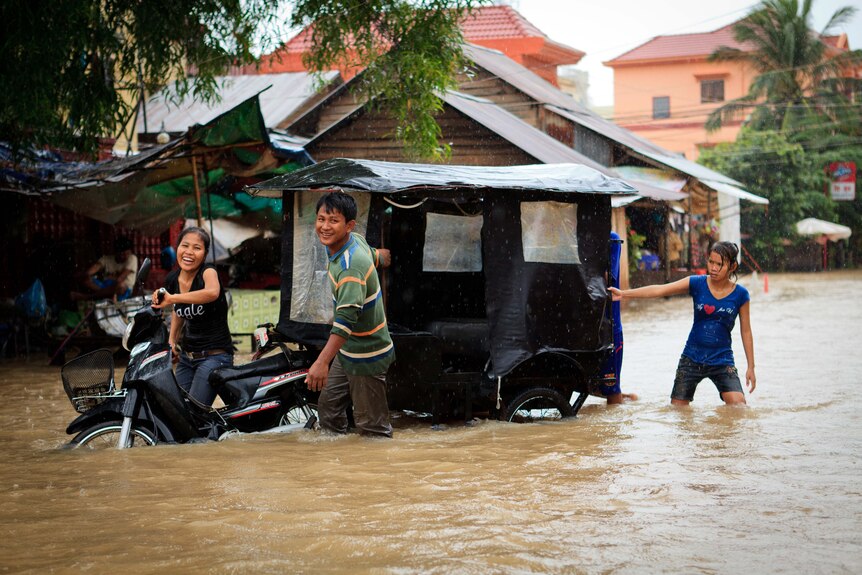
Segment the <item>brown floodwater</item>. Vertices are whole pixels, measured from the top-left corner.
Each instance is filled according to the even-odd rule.
[[[625,390],[639,393],[639,401],[611,408],[591,397],[578,418],[557,423],[519,425],[485,421],[470,427],[451,425],[439,432],[424,425],[401,426],[394,441],[322,437],[313,432],[249,436],[216,443],[91,452],[62,450],[65,426],[76,415],[61,388],[58,369],[42,358],[0,364],[0,573],[36,573],[550,573],[862,573],[862,346],[862,272],[838,272],[806,275],[769,275],[769,293],[763,293],[762,278],[742,278],[751,290],[758,384],[747,408],[725,408],[710,381],[703,382],[690,409],[668,406],[675,365],[690,327],[691,305],[687,298],[632,303],[623,313],[626,348],[622,379]],[[741,372],[746,366],[737,330],[734,347]]]

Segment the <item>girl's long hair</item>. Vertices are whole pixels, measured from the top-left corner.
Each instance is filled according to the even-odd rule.
[[[735,243],[727,241],[718,241],[713,244],[709,252],[716,252],[721,258],[723,263],[728,265],[730,277],[731,276],[735,282],[738,276],[737,274],[739,266],[738,258],[739,254],[739,247]]]

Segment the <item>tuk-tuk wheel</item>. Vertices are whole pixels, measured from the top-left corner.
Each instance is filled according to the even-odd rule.
[[[570,416],[572,412],[571,407],[564,397],[556,390],[544,387],[531,387],[523,391],[507,402],[500,414],[500,420],[519,423],[528,423],[540,421],[554,421]]]

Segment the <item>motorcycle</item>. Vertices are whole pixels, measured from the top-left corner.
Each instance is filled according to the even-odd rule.
[[[100,349],[80,356],[66,363],[60,371],[63,386],[73,406],[80,414],[66,429],[67,434],[74,435],[67,447],[74,448],[129,447],[162,443],[189,443],[220,439],[239,433],[270,431],[289,431],[314,427],[316,423],[316,396],[306,388],[305,378],[316,353],[311,350],[290,350],[270,324],[254,330],[258,349],[251,363],[214,370],[208,379],[224,403],[224,407],[214,408],[200,404],[179,386],[172,370],[172,352],[168,343],[168,331],[160,311],[148,305],[138,311],[127,326],[122,344],[130,353],[127,367],[120,387],[115,388],[113,355],[110,350]],[[145,259],[138,276],[141,285],[149,272],[150,261]]]

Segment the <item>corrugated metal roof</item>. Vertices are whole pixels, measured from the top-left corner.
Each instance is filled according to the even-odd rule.
[[[471,45],[465,49],[465,54],[475,63],[545,106],[549,110],[612,141],[660,164],[697,179],[718,182],[741,188],[742,184],[722,174],[679,156],[594,113],[580,104],[573,98],[498,51]],[[650,196],[658,199],[658,193]],[[759,197],[749,193],[750,196]]]
[[[163,129],[170,133],[182,133],[195,124],[203,124],[210,121],[258,93],[265,124],[269,128],[274,128],[315,93],[314,76],[306,72],[293,73],[229,76],[216,78],[220,88],[221,101],[212,105],[187,100],[178,105],[170,103],[171,96],[176,92],[173,85],[167,87],[149,99],[146,104],[147,126],[147,133],[158,133]],[[137,125],[137,133],[144,133],[144,121],[143,114],[139,114]],[[327,82],[335,79],[339,73],[332,71],[324,73],[323,77]]]
[[[738,187],[723,182],[707,180],[701,180],[701,182],[714,189],[735,198],[742,199],[758,204],[765,205],[769,204],[769,200],[760,196],[758,196]]]
[[[455,92],[448,92],[444,98],[445,102],[543,163],[577,163],[585,165],[610,176],[614,176],[608,168],[583,155],[534,127],[490,101]]]
[[[666,166],[698,179],[709,185],[708,181],[714,181],[740,187],[745,185],[731,178],[685,158],[678,156],[652,153],[652,151],[636,150],[640,153]]]
[[[506,82],[514,86],[526,94],[543,103],[556,103],[562,106],[566,106],[575,100],[524,66],[511,59],[500,51],[472,44],[464,44],[464,55],[480,66]]]
[[[669,154],[672,153],[599,116],[577,102],[573,97],[554,86],[525,67],[497,51],[469,44],[465,49],[465,55],[478,65],[519,90],[539,103],[548,105],[553,111],[610,139],[629,147],[637,147],[659,153]]]
[[[444,98],[445,102],[454,108],[535,158],[542,163],[575,163],[585,165],[610,177],[620,178],[618,174],[611,168],[606,167],[558,141],[527,123],[490,101],[455,92],[449,92]],[[644,182],[621,178],[643,195],[660,200],[673,200],[678,198],[669,196],[667,191]],[[362,108],[363,104],[356,104],[344,113],[338,121],[334,122],[313,137],[308,143],[313,143],[352,116]],[[349,83],[338,89],[346,90]],[[324,99],[318,106],[326,105]],[[335,97],[335,92],[328,97]]]
[[[448,92],[444,100],[450,105],[543,163],[549,164],[564,163],[575,163],[585,165],[602,173],[607,176],[621,179],[634,188],[643,196],[665,201],[673,201],[687,198],[687,194],[665,190],[648,182],[623,177],[613,168],[606,167],[546,134],[490,101],[455,92]]]
[[[688,198],[688,194],[682,191],[687,181],[686,179],[674,179],[669,172],[656,168],[647,168],[632,166],[618,166],[613,169],[628,182],[639,188],[648,189],[649,193],[644,194],[653,199],[668,201],[681,201]]]

